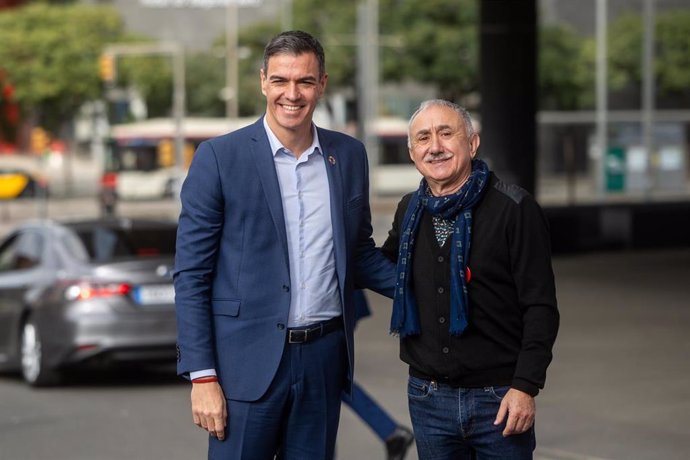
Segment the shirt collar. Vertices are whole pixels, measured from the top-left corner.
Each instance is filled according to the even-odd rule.
[[[267,135],[271,149],[271,151],[274,157],[283,149],[288,152],[288,150],[279,140],[270,128],[264,114],[263,121],[263,125]],[[313,123],[311,124],[312,130],[312,143],[304,152],[307,157],[313,153],[316,152],[320,154],[322,150],[320,144],[316,127]]]

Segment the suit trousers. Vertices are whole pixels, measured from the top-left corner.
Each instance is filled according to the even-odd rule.
[[[219,441],[213,437],[209,437],[209,460],[274,460],[328,460],[333,458],[340,413],[340,399],[345,386],[348,362],[345,333],[340,329],[311,342],[300,344],[286,344],[278,370],[267,392],[258,400],[253,402],[228,400],[228,421],[225,441]]]

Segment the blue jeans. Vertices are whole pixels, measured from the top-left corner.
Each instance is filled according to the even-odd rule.
[[[531,459],[536,445],[534,427],[521,434],[503,437],[502,433],[507,417],[501,425],[497,426],[493,424],[502,399],[508,390],[508,386],[477,388],[458,388],[410,376],[408,383],[408,403],[418,452],[419,460],[438,460],[491,459],[504,460]]]

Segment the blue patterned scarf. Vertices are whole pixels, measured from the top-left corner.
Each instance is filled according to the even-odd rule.
[[[457,337],[464,331],[468,323],[468,313],[467,284],[465,273],[470,246],[472,221],[472,210],[479,200],[488,182],[489,172],[487,165],[481,160],[472,160],[472,173],[458,192],[448,196],[436,197],[426,194],[427,182],[423,178],[418,190],[413,194],[403,220],[397,266],[398,279],[395,292],[391,322],[391,334],[403,337],[420,334],[419,312],[412,287],[412,256],[414,252],[415,242],[422,215],[425,210],[446,220],[454,220],[452,239],[450,266],[451,270],[450,317],[449,333]]]

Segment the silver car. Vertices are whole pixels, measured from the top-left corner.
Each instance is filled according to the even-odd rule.
[[[122,363],[175,362],[176,331],[173,288],[171,275],[174,256],[176,224],[171,222],[129,219],[104,219],[61,223],[51,220],[23,224],[10,232],[0,244],[0,371],[20,371],[27,384],[38,386],[58,383],[64,370],[79,365],[106,365]]]

